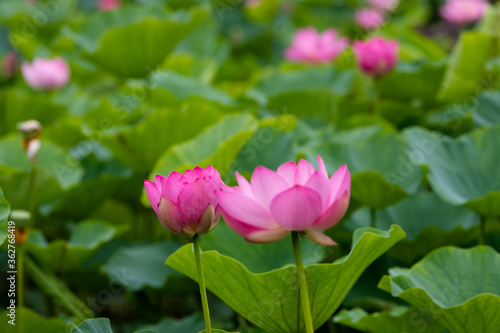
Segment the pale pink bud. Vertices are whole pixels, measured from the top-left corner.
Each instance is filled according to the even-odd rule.
[[[36,120],[29,120],[18,124],[18,128],[21,132],[23,136],[22,139],[22,144],[23,148],[27,153],[28,159],[32,162],[36,161],[35,157],[39,150],[41,146],[41,142],[39,138],[41,134],[42,128],[41,124]]]
[[[381,10],[377,9],[366,8],[362,8],[355,12],[355,20],[357,24],[361,27],[366,30],[372,30],[377,29],[382,26],[385,22],[385,14]]]
[[[376,77],[382,76],[393,70],[396,65],[398,60],[399,44],[396,40],[386,40],[383,38],[378,37],[364,41],[356,41],[354,44],[354,51],[357,61],[358,66],[365,74]]]
[[[475,22],[480,20],[485,14],[490,5],[487,1],[481,0],[448,0],[445,5],[441,7],[440,12],[441,16],[448,21],[455,24],[466,24]]]
[[[153,183],[147,180],[143,183],[149,200],[160,221],[166,229],[175,234],[179,235],[183,234],[190,238],[197,234],[203,235],[212,230],[218,224],[220,217],[220,213],[218,203],[215,192],[222,188],[223,183],[217,170],[210,166],[205,169],[198,167],[192,170],[188,170],[182,174],[173,171],[168,177],[157,175]]]
[[[262,243],[277,241],[285,237],[292,231],[298,231],[312,241],[322,245],[335,245],[334,241],[318,231],[329,229],[339,222],[344,215],[349,205],[351,181],[349,172],[346,165],[341,166],[329,179],[323,160],[318,156],[318,170],[308,161],[302,160],[298,163],[290,162],[283,164],[275,171],[260,166],[255,169],[249,182],[237,172],[236,176],[239,186],[233,187],[224,187],[217,195],[224,219],[233,230],[241,235],[249,242]]]
[[[59,88],[67,84],[70,78],[70,69],[68,63],[63,58],[57,57],[51,59],[35,58],[32,63],[24,62],[21,67],[22,72],[24,79],[28,85],[34,89],[41,90],[50,90]]]
[[[308,27],[297,31],[293,38],[292,45],[285,50],[285,57],[289,60],[296,62],[305,62],[314,64],[319,63],[325,63],[335,60],[347,47],[349,43],[347,38],[339,38],[336,30],[332,29],[325,30],[322,34],[318,33],[316,29],[312,27]]]
[[[122,5],[120,0],[99,0],[98,5],[98,9],[101,11],[107,11],[119,9],[121,6]]]
[[[38,139],[33,139],[29,141],[27,147],[27,154],[28,158],[31,162],[35,162],[36,160],[36,155],[40,149],[41,145],[41,141]]]

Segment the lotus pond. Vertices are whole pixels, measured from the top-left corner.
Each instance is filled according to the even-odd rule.
[[[0,333],[182,333],[215,332],[266,333],[361,332],[387,333],[500,332],[500,5],[497,1],[467,0],[0,0],[0,294]]]

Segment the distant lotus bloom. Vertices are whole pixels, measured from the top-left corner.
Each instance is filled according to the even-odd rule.
[[[24,62],[21,67],[22,72],[24,79],[28,85],[37,90],[49,90],[59,88],[67,84],[70,78],[70,69],[68,63],[63,58],[58,57],[50,59],[36,58],[32,63]]]
[[[483,0],[448,0],[445,5],[440,8],[440,13],[443,18],[452,23],[457,24],[465,24],[472,23],[478,21],[483,17],[490,5],[487,1]]]
[[[282,239],[292,231],[299,231],[312,241],[322,245],[336,245],[333,240],[318,231],[329,229],[339,222],[349,206],[351,179],[346,165],[341,166],[329,179],[323,160],[318,155],[319,172],[308,161],[302,160],[297,164],[290,162],[281,165],[276,172],[261,166],[256,168],[249,183],[243,176],[236,172],[236,176],[239,186],[233,187],[225,187],[217,195],[224,219],[231,228],[250,242],[261,243],[273,242]]]
[[[146,180],[144,184],[147,195],[152,207],[158,216],[159,220],[166,229],[175,234],[179,235],[183,234],[190,238],[197,234],[202,235],[207,233],[213,229],[219,221],[220,215],[218,204],[215,192],[221,189],[223,185],[219,172],[210,165],[205,169],[198,167],[192,170],[188,170],[182,174],[173,171],[167,178],[157,174],[154,182]]]
[[[354,52],[357,60],[358,66],[365,74],[376,77],[379,77],[384,75],[391,71],[395,67],[398,60],[399,44],[396,40],[385,40],[384,38],[376,37],[378,38],[373,38],[366,41],[356,41],[354,44]]]
[[[12,51],[11,51],[7,53],[7,55],[3,58],[2,65],[2,70],[1,74],[4,79],[7,80],[11,79],[16,73],[18,69],[18,59],[16,53]]]
[[[250,8],[259,6],[264,0],[245,0],[244,3],[245,6]]]
[[[388,11],[393,11],[398,6],[399,2],[399,0],[368,0],[368,3],[377,8],[381,10]]]
[[[121,6],[121,1],[119,0],[99,0],[98,5],[98,9],[101,11],[107,11],[119,9]]]
[[[382,26],[385,22],[385,14],[381,10],[373,8],[363,8],[355,11],[355,20],[357,24],[361,27],[366,30],[373,30],[378,28]]]
[[[23,136],[22,141],[22,148],[26,151],[28,158],[31,162],[36,162],[36,155],[40,149],[41,145],[40,136],[42,131],[42,127],[40,123],[36,120],[29,120],[18,124],[18,128],[21,132]]]
[[[290,60],[296,62],[319,63],[323,63],[335,60],[343,50],[347,47],[349,43],[347,38],[339,38],[336,30],[332,29],[325,30],[322,34],[318,33],[316,29],[312,27],[308,27],[298,31],[295,35],[291,46],[285,50],[285,57]]]

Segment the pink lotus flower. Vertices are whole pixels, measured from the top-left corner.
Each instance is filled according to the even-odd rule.
[[[336,30],[332,29],[326,30],[320,35],[314,27],[308,27],[298,31],[295,35],[291,46],[285,50],[285,57],[292,61],[298,62],[319,63],[323,63],[335,60],[343,50],[347,47],[349,43],[347,38],[339,38]]]
[[[15,76],[16,73],[18,69],[18,61],[16,53],[12,51],[11,51],[7,53],[3,59],[2,64],[2,70],[1,74],[4,79],[8,80]]]
[[[28,85],[37,90],[49,90],[59,88],[67,84],[70,78],[70,70],[69,66],[65,60],[59,57],[49,59],[37,58],[36,57],[32,63],[24,62],[21,67],[22,72],[24,79]]]
[[[362,8],[355,12],[355,20],[357,24],[361,27],[366,30],[373,30],[378,28],[382,26],[385,22],[385,14],[381,10],[377,9],[366,8]]]
[[[382,38],[374,38],[363,42],[358,40],[354,44],[354,52],[357,59],[358,66],[365,74],[376,77],[382,76],[394,69],[398,59],[399,43],[394,40],[386,40]]]
[[[98,5],[98,9],[101,11],[107,11],[119,9],[121,6],[121,1],[119,0],[99,0]]]
[[[215,191],[220,190],[223,185],[219,172],[210,165],[205,169],[198,167],[192,170],[188,170],[182,174],[173,171],[167,178],[157,174],[154,183],[148,180],[144,181],[145,189],[149,200],[160,221],[166,229],[175,234],[179,235],[183,234],[191,238],[197,234],[203,235],[209,232],[218,224],[220,217],[219,209]]]
[[[441,7],[440,12],[441,16],[448,21],[457,24],[465,24],[472,23],[478,21],[483,17],[490,5],[487,1],[481,0],[448,0],[445,5]]]
[[[384,11],[393,11],[398,6],[399,2],[399,0],[368,0],[368,3],[377,8]]]
[[[346,165],[341,166],[329,180],[322,158],[318,156],[319,171],[316,171],[312,164],[302,159],[298,164],[291,162],[281,165],[276,172],[261,166],[256,168],[249,182],[236,171],[236,176],[239,186],[233,187],[227,187],[216,193],[225,221],[231,228],[250,242],[261,243],[276,241],[283,238],[292,231],[299,231],[312,241],[322,245],[336,245],[333,240],[318,231],[331,228],[342,218],[348,208],[351,182],[349,173]]]
[[[244,3],[245,7],[250,8],[257,7],[265,0],[245,0]]]

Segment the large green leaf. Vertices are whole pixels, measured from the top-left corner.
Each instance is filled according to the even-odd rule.
[[[478,77],[484,73],[487,60],[491,57],[491,51],[494,44],[494,40],[493,36],[478,32],[470,31],[462,32],[460,39],[451,54],[447,69],[438,94],[439,99],[450,102],[463,102],[466,97],[473,96],[479,84]]]
[[[473,115],[474,123],[480,126],[489,126],[497,124],[500,124],[500,112],[497,111],[500,109],[500,92],[484,91],[476,99],[474,105],[474,110]]]
[[[163,287],[171,276],[178,276],[179,274],[172,269],[163,265],[165,259],[178,248],[177,244],[170,242],[160,242],[162,243],[142,244],[138,244],[131,246],[123,247],[114,252],[107,262],[101,266],[101,269],[110,279],[119,283],[129,290],[134,291],[138,291],[145,287],[159,288]]]
[[[409,308],[405,306],[399,306],[389,311],[377,312],[369,314],[361,308],[355,308],[351,310],[343,309],[339,314],[334,317],[335,322],[345,325],[364,332],[379,333],[399,333],[403,332],[410,333],[426,332],[429,333],[439,333],[443,332],[443,327],[433,318],[428,313],[416,308]]]
[[[117,76],[128,77],[144,77],[156,67],[174,47],[206,17],[208,11],[198,6],[190,12],[167,13],[163,8],[152,7],[147,10],[131,7],[116,11],[109,11],[95,15],[79,33],[77,40],[88,55],[94,62]]]
[[[156,324],[144,325],[139,328],[142,330],[151,330],[159,332],[177,333],[198,332],[205,328],[203,316],[196,314],[185,318],[178,320],[170,318],[165,318]]]
[[[8,316],[9,310],[3,311],[0,315],[4,320],[0,321],[0,331],[4,333],[31,333],[35,332],[40,333],[59,333],[66,332],[69,326],[62,320],[58,318],[45,318],[28,308],[16,308],[16,316],[15,325],[9,324],[8,321],[12,319]],[[20,332],[18,328],[22,320],[22,329]]]
[[[10,211],[10,206],[6,199],[5,198],[2,190],[0,186],[0,244],[1,246],[6,239],[8,234],[8,218]]]
[[[409,197],[399,203],[376,212],[376,225],[380,228],[387,228],[391,225],[396,224],[402,227],[407,236],[405,240],[401,241],[387,252],[390,256],[403,262],[411,264],[436,248],[447,245],[466,245],[477,238],[478,228],[479,217],[473,212],[463,207],[453,206],[443,201],[433,193],[421,193]],[[361,227],[370,226],[371,222],[369,209],[365,208],[356,211],[350,216],[350,220],[343,227],[352,230]]]
[[[206,106],[199,106],[195,104],[184,104],[181,110],[176,108],[160,109],[146,116],[142,121],[137,124],[120,128],[103,134],[103,144],[111,150],[117,159],[139,172],[145,173],[149,172],[163,152],[173,145],[187,140],[197,135],[207,127],[215,123],[220,117],[220,112],[216,109]]]
[[[250,272],[239,262],[229,257],[221,255],[215,251],[202,252],[203,265],[207,284],[207,288],[244,317],[271,333],[297,333],[305,331],[298,297],[298,282],[296,278],[296,267],[292,266],[260,274],[254,274]],[[341,303],[359,276],[370,264],[398,241],[404,238],[404,233],[399,226],[394,226],[388,231],[382,231],[375,229],[358,229],[354,235],[351,253],[346,257],[338,260],[332,264],[317,264],[306,266],[306,271],[314,326],[317,328],[330,318],[333,313]],[[169,257],[166,264],[196,280],[197,274],[192,244],[183,247]]]
[[[428,166],[429,170],[428,175],[429,182],[436,193],[446,201],[454,205],[463,205],[483,216],[500,216],[500,169],[498,165],[498,144],[500,140],[500,126],[497,125],[486,129],[477,130],[469,134],[462,136],[455,140],[420,128],[412,128],[405,131],[403,135],[408,138],[410,146],[410,155],[414,164],[420,163]]]
[[[212,102],[224,106],[236,106],[235,102],[229,94],[223,91],[202,82],[195,78],[179,74],[172,71],[157,71],[153,73],[149,79],[151,82],[151,96],[153,104],[160,106],[162,105],[175,104],[185,99],[197,99],[203,102]]]
[[[410,194],[416,192],[421,182],[423,172],[421,168],[411,163],[407,150],[406,140],[393,133],[383,133],[379,132],[373,134],[366,140],[359,140],[348,142],[339,142],[334,136],[329,140],[314,147],[304,149],[306,155],[312,160],[318,155],[322,156],[328,170],[332,172],[345,163],[352,175],[352,185],[351,192],[354,199],[370,207],[379,209],[395,203]]]
[[[241,149],[258,128],[258,122],[254,117],[248,114],[231,114],[225,116],[216,124],[206,129],[196,137],[189,141],[180,144],[174,145],[163,154],[158,160],[149,177],[152,180],[156,174],[168,175],[173,171],[183,172],[187,169],[191,169],[197,166],[205,167],[210,164],[219,170],[223,178],[227,174]],[[144,190],[141,200],[145,206],[150,206]]]
[[[433,252],[410,269],[404,269],[396,268],[389,271],[390,276],[384,276],[380,283],[379,287],[395,296],[403,299],[414,306],[427,310],[440,323],[450,332],[462,333],[471,332],[500,332],[500,286],[498,282],[500,277],[500,255],[490,247],[480,246],[470,249],[462,249],[451,247],[442,248]]]
[[[61,239],[48,243],[40,230],[31,230],[26,248],[31,254],[46,266],[54,270],[64,271],[73,270],[79,268],[82,263],[89,258],[104,244],[109,241],[123,229],[112,226],[103,221],[93,220],[87,220],[79,223],[72,228],[70,237],[68,241]]]
[[[277,242],[262,244],[253,244],[244,241],[242,237],[229,228],[225,223],[221,223],[210,233],[202,237],[201,247],[204,251],[213,250],[217,251],[222,255],[229,256],[237,260],[253,273],[261,273],[295,263],[294,256],[290,248],[290,239],[284,239]],[[320,262],[324,257],[324,248],[303,238],[302,242],[303,259],[306,264],[312,264]],[[269,256],[270,252],[274,255]]]
[[[113,333],[109,319],[105,318],[96,318],[94,319],[90,319],[83,321],[80,325],[72,327],[70,333]]]

